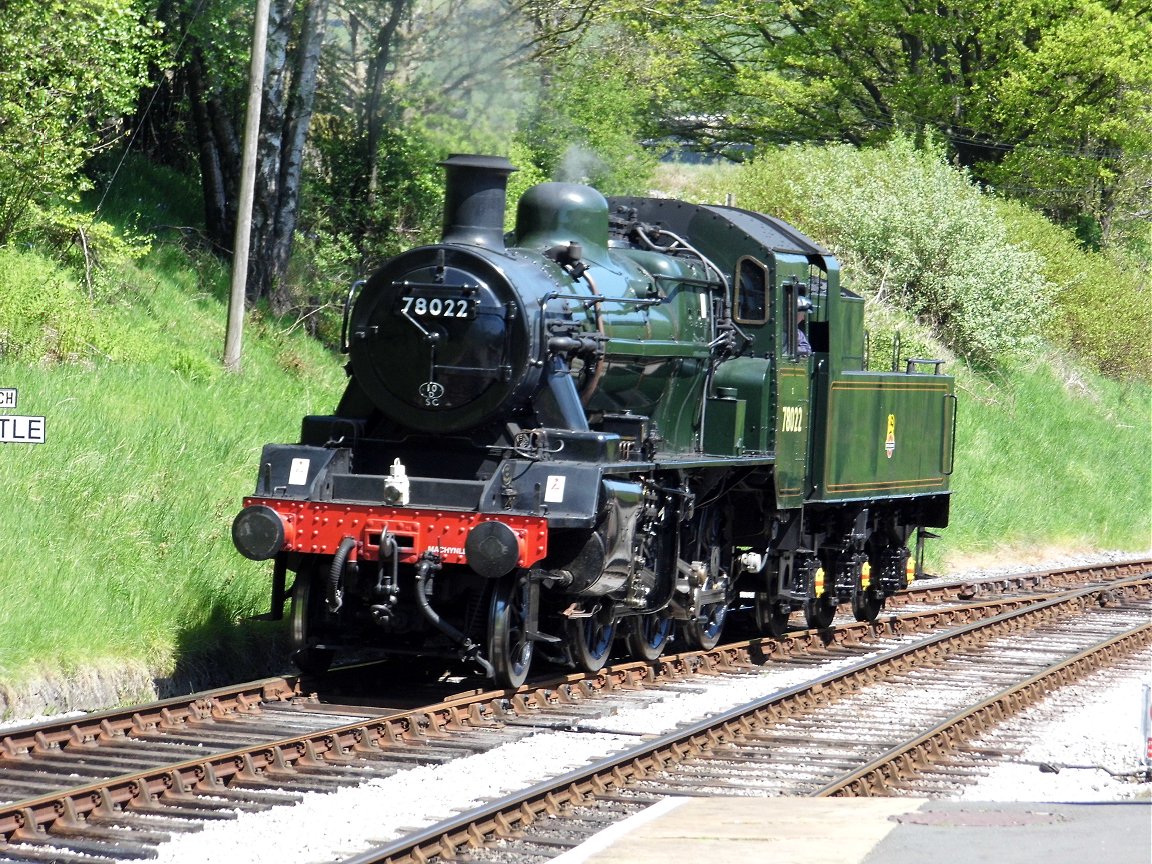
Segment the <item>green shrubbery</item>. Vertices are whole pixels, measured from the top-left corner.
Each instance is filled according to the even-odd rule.
[[[844,145],[824,148],[798,147],[768,152],[756,159],[740,177],[739,196],[743,206],[779,214],[837,251],[852,287],[870,298],[909,312],[917,321],[930,326],[950,350],[978,367],[991,368],[998,359],[1035,349],[1052,310],[1053,285],[1045,279],[1038,255],[1010,241],[993,203],[960,172],[947,165],[939,148],[917,150],[908,138],[898,138],[882,149],[862,150]]]
[[[100,338],[97,315],[75,285],[74,277],[64,271],[49,258],[40,254],[0,248],[0,272],[5,276],[0,282],[0,358],[34,361],[42,359],[73,360],[90,356]]]
[[[1099,371],[1116,378],[1141,378],[1148,380],[1152,375],[1152,288],[1149,284],[1148,262],[1143,264],[1119,250],[1090,251],[1072,242],[1068,231],[1053,224],[1039,214],[1016,202],[996,199],[996,207],[1011,240],[1037,252],[1045,279],[1055,288],[1054,305],[1055,313],[1049,320],[1046,334],[1054,343],[1068,348]]]
[[[54,0],[9,0],[2,5],[4,19],[0,31],[0,167],[0,244],[8,243],[26,223],[30,206],[75,195],[81,168],[106,138],[116,134],[114,119],[130,113],[145,82],[149,63],[159,56],[156,29],[146,5],[138,0],[90,0],[80,4]]]
[[[847,146],[787,148],[765,152],[741,170],[663,171],[661,180],[672,193],[720,203],[725,192],[737,194],[739,204],[787,219],[838,254],[849,285],[866,296],[873,366],[886,366],[898,331],[907,356],[921,350],[940,357],[943,348],[985,370],[1036,351],[1043,340],[1068,350],[1101,373],[1115,377],[1149,379],[1152,373],[1152,308],[1147,269],[1119,250],[1091,251],[1080,246],[1074,234],[1021,205],[982,192],[964,174],[947,164],[935,146],[917,150],[907,138],[898,138],[883,149],[861,150]]]
[[[348,119],[324,115],[315,118],[312,135],[317,161],[304,192],[303,207],[307,232],[322,232],[351,241],[360,260],[368,267],[418,242],[428,241],[430,227],[438,222],[443,173],[437,164],[444,156],[421,134],[398,123],[385,126],[379,148],[375,181],[370,177],[372,161]]]

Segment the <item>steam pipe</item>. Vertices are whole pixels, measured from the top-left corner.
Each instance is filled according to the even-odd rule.
[[[547,371],[547,385],[554,399],[566,428],[576,431],[588,431],[589,427],[585,413],[568,367],[563,358],[554,354],[550,359]]]
[[[350,536],[345,536],[342,540],[333,559],[329,574],[327,589],[327,603],[330,613],[337,613],[341,607],[343,593],[340,584],[348,556],[356,544],[356,540]]]
[[[426,557],[420,560],[416,567],[415,576],[415,594],[421,610],[429,622],[455,642],[459,643],[463,651],[463,656],[478,663],[489,677],[496,677],[493,667],[480,653],[480,646],[440,616],[430,605],[424,591],[425,580],[432,571],[439,568],[439,564]]]

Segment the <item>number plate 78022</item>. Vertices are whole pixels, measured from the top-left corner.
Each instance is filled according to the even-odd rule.
[[[475,317],[476,299],[469,297],[453,297],[431,296],[420,294],[411,294],[400,298],[398,313],[406,317],[415,318],[460,319],[470,319]]]

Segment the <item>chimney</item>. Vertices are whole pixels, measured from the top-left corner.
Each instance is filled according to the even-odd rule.
[[[507,158],[500,156],[453,154],[440,164],[446,169],[445,201],[442,242],[459,243],[503,250],[507,178],[516,169]]]

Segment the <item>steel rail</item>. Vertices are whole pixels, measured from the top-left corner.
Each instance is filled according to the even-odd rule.
[[[295,765],[316,766],[330,760],[374,756],[449,735],[453,732],[499,725],[509,714],[526,715],[557,705],[580,701],[601,690],[636,687],[648,682],[678,679],[686,674],[748,668],[802,650],[823,650],[834,643],[856,645],[884,633],[900,634],[917,623],[931,627],[978,614],[978,608],[1013,609],[1036,604],[1037,597],[990,600],[977,606],[893,616],[877,624],[840,627],[821,633],[805,631],[777,639],[758,639],[723,647],[705,653],[672,655],[655,663],[630,663],[612,667],[593,677],[574,675],[560,677],[528,691],[473,694],[413,711],[379,712],[380,716],[305,734],[164,765],[153,770],[113,777],[0,807],[0,843],[25,837],[42,841],[53,824],[76,824],[91,812],[106,814],[152,807],[159,802],[177,806],[196,794],[210,794],[236,780],[257,779],[265,772],[291,771]],[[231,712],[258,712],[261,699],[280,701],[299,698],[295,679],[266,679],[241,689],[226,688],[186,700],[172,700],[128,712],[108,712],[52,729],[17,730],[0,740],[0,750],[8,759],[53,749],[91,746],[100,740],[121,739],[135,732],[173,728],[205,718],[226,716]],[[1118,588],[1083,588],[1078,595],[1102,595]],[[372,713],[372,709],[343,706],[342,713]],[[819,691],[820,680],[806,689]]]
[[[688,753],[705,752],[738,740],[740,735],[781,720],[794,707],[805,708],[836,698],[836,692],[851,692],[917,665],[918,659],[935,659],[944,653],[943,644],[976,636],[986,640],[1071,613],[1100,602],[1107,589],[1094,586],[1007,611],[987,620],[961,626],[909,646],[899,647],[848,668],[787,689],[659,737],[626,754],[617,754],[446,820],[385,845],[345,860],[343,864],[422,864],[438,856],[450,860],[465,849],[475,849],[493,840],[508,837],[543,817],[559,814],[566,809],[624,789],[631,783],[663,772]],[[1146,597],[1152,584],[1152,577],[1142,576],[1118,581],[1111,590]]]
[[[957,714],[918,736],[892,748],[866,765],[814,793],[812,797],[863,797],[889,794],[894,783],[905,782],[932,767],[934,762],[952,749],[958,739],[969,739],[1050,695],[1053,681],[1062,686],[1095,671],[1108,662],[1152,644],[1152,621],[1088,648]]]
[[[927,577],[927,585],[922,581],[913,582],[909,587],[888,598],[886,605],[893,608],[914,603],[965,601],[990,593],[1003,593],[1063,587],[1095,580],[1105,583],[1152,570],[1152,558],[1140,556],[1102,564],[1078,565],[980,577],[973,579],[957,579],[946,577]]]
[[[517,697],[527,705],[532,690],[557,690],[583,685],[589,687],[633,686],[638,680],[733,668],[836,646],[855,645],[884,636],[901,635],[918,626],[937,626],[975,615],[999,601],[983,596],[991,590],[1001,592],[1038,588],[1048,582],[1060,585],[1076,583],[1076,574],[1087,572],[1091,578],[1109,581],[1152,570],[1152,559],[1134,559],[1102,565],[1030,572],[972,582],[960,581],[945,584],[913,586],[897,596],[901,604],[969,600],[978,593],[984,599],[959,607],[965,611],[923,610],[913,613],[883,615],[874,622],[839,622],[827,630],[795,630],[778,637],[763,637],[721,645],[712,650],[666,655],[654,663],[630,662],[615,664],[594,675],[572,674],[542,679],[519,689]],[[162,725],[171,726],[208,717],[219,717],[250,712],[263,702],[309,700],[299,675],[267,678],[154,702],[147,705],[89,713],[79,717],[22,726],[0,734],[0,756],[14,757],[29,751],[99,739]],[[482,704],[510,695],[509,691],[472,691],[445,701],[459,705]],[[1036,594],[1023,599],[1011,599],[1009,603],[1032,602]],[[439,725],[454,721],[446,717]],[[356,711],[371,712],[357,705]]]
[[[262,703],[289,700],[300,695],[295,677],[272,677],[155,702],[127,709],[112,709],[68,719],[18,727],[0,734],[0,757],[16,757],[31,750],[39,750],[123,734],[139,728],[167,723],[174,724],[206,717],[219,717],[231,713],[243,713]]]
[[[847,646],[853,647],[881,638],[978,619],[985,610],[1015,608],[1035,601],[1036,596],[992,599],[966,605],[887,616],[873,623],[847,622],[824,631],[806,630],[719,645],[712,649],[663,656],[652,662],[631,661],[612,665],[594,674],[573,673],[534,682],[515,691],[471,691],[413,711],[376,709],[360,706],[331,706],[346,713],[378,714],[391,721],[390,738],[407,734],[410,716],[421,715],[424,729],[444,730],[466,724],[486,725],[499,720],[503,712],[492,706],[507,700],[515,713],[529,713],[553,701],[569,699],[572,694],[592,695],[596,691],[635,687],[659,679],[675,679],[701,672],[718,672],[744,669],[770,661]],[[60,747],[80,746],[156,729],[170,730],[205,719],[219,719],[258,713],[261,705],[271,702],[295,702],[324,710],[314,695],[305,695],[299,675],[261,680],[124,709],[118,709],[20,727],[0,734],[0,758],[15,758]]]

